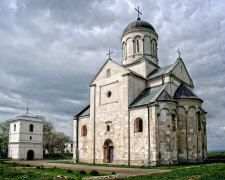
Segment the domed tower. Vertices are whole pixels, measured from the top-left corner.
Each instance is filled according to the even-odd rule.
[[[122,60],[123,66],[136,72],[146,77],[147,75],[155,69],[158,68],[157,47],[158,35],[155,30],[153,26],[149,23],[145,21],[141,20],[138,16],[138,19],[127,26],[124,31],[121,38],[122,44]]]

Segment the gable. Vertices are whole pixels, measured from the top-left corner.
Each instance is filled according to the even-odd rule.
[[[129,73],[130,71],[124,68],[118,64],[114,62],[110,59],[105,62],[105,63],[101,68],[94,78],[90,84],[90,86],[103,79],[107,79],[106,78],[120,74],[122,74]]]
[[[193,85],[192,79],[191,78],[188,72],[184,63],[181,59],[179,59],[174,67],[171,72],[174,77],[184,82],[192,87]]]

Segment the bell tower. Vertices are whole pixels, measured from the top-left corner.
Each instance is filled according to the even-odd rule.
[[[125,29],[123,33],[121,38],[122,48],[122,62],[123,66],[134,71],[139,74],[140,74],[145,77],[155,69],[158,68],[157,44],[158,39],[158,35],[155,30],[153,26],[149,23],[140,19],[139,14],[141,14],[138,7],[138,16],[137,20],[129,24]]]

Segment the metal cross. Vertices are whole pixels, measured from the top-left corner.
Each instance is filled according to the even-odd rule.
[[[27,115],[28,113],[29,108],[27,106]]]
[[[181,53],[179,49],[177,51],[179,55],[179,59],[181,54]]]
[[[140,20],[139,14],[142,15],[142,14],[139,10],[139,5],[137,10],[136,8],[134,9],[138,12],[138,16],[137,20]]]
[[[108,55],[109,57],[109,59],[111,59],[110,56],[110,54],[114,53],[110,51],[110,50],[109,48],[109,53],[105,55]]]

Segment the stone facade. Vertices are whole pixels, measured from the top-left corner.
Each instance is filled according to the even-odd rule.
[[[28,113],[25,114],[14,119],[10,120],[9,131],[8,159],[9,158],[20,160],[26,160],[43,159],[42,135],[43,133],[43,121],[32,115]]]
[[[109,58],[103,66],[90,84],[90,105],[74,116],[74,161],[93,163],[111,163],[116,164],[139,165],[148,164],[153,166],[160,165],[169,165],[181,163],[192,163],[203,162],[207,157],[206,134],[206,113],[202,108],[203,101],[191,91],[195,88],[182,59],[178,58],[175,63],[161,68],[158,66],[157,49],[157,44],[158,36],[153,27],[145,21],[137,20],[128,25],[123,34],[121,39],[122,43],[123,65],[118,65]]]

